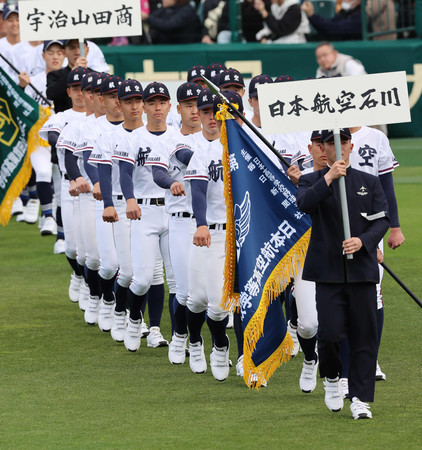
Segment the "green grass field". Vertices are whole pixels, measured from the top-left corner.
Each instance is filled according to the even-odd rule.
[[[422,398],[421,394],[422,366],[420,358],[422,311],[387,274],[384,279],[385,325],[379,360],[388,380],[376,384],[376,398],[372,408],[374,419],[369,421],[353,421],[348,405],[338,414],[330,413],[324,403],[324,393],[321,379],[312,395],[303,394],[297,386],[303,358],[301,353],[279,369],[260,392],[248,390],[232,367],[229,379],[222,383],[215,382],[209,369],[204,375],[194,375],[187,364],[173,367],[167,360],[167,349],[149,349],[144,341],[139,352],[132,354],[114,342],[108,334],[85,324],[78,306],[69,301],[67,293],[70,271],[64,256],[52,254],[53,238],[40,237],[37,227],[16,223],[13,218],[8,227],[0,229],[0,449],[143,448],[199,449],[356,448],[419,448],[422,435]],[[422,297],[421,257],[422,191],[422,139],[402,139],[392,141],[393,149],[402,166],[395,171],[396,190],[405,245],[396,250],[386,249],[385,262],[418,296]],[[168,314],[166,310],[162,327],[165,337],[170,338]],[[230,330],[232,361],[237,360],[234,332]],[[210,354],[210,336],[205,329],[206,353]]]

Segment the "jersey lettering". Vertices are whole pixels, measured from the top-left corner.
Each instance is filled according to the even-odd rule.
[[[151,153],[151,149],[150,147],[146,147],[145,151],[142,147],[140,147],[138,153],[136,162],[137,164],[137,166],[144,166],[149,154]]]
[[[218,163],[213,160],[212,159],[208,168],[209,170],[209,179],[215,181],[213,182],[217,182],[220,178],[223,182],[223,168],[222,161],[218,159]]]
[[[365,161],[363,162],[359,162],[360,167],[361,166],[366,166],[373,167],[373,163],[370,161],[373,159],[377,152],[374,148],[371,147],[367,144],[366,143],[364,147],[360,147],[358,151],[359,156]]]

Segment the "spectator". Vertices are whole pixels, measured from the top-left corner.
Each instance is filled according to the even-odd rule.
[[[318,78],[322,76],[328,77],[345,76],[362,75],[366,74],[365,68],[361,62],[351,56],[339,53],[330,42],[321,42],[316,48],[315,53],[318,65],[316,76]]]
[[[306,42],[305,34],[310,33],[309,23],[306,15],[302,13],[298,0],[271,0],[271,9],[269,13],[266,8],[263,0],[255,0],[254,5],[255,9],[259,12],[264,22],[264,28],[256,34],[256,39],[264,43],[266,42],[283,43],[302,43]]]
[[[162,7],[156,10],[147,16],[146,20],[150,27],[150,33],[153,44],[176,44],[200,42],[201,36],[201,26],[199,18],[194,9],[189,3],[189,0],[162,0]]]
[[[393,30],[396,28],[396,14],[393,0],[367,0],[366,7],[366,11],[370,26],[371,32],[379,32]],[[383,35],[374,37],[373,40],[393,40],[397,39],[397,33]]]
[[[310,22],[314,27],[325,39],[338,40],[358,40],[362,38],[362,33],[361,10],[360,0],[343,0],[342,4],[342,8],[333,18],[325,18],[315,13],[313,4],[307,0],[302,5],[302,9],[306,14]]]

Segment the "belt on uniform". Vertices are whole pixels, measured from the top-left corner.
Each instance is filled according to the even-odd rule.
[[[191,217],[194,218],[194,215],[187,212],[179,212],[175,213],[171,213],[172,218],[173,217],[176,217],[191,218]]]
[[[165,199],[163,198],[148,198],[146,199],[137,199],[137,203],[143,205],[152,205],[161,206],[165,205]]]
[[[212,230],[226,230],[226,224],[210,224],[208,228]]]
[[[123,195],[117,195],[117,200],[123,200]]]

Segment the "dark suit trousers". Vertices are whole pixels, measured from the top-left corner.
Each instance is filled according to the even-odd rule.
[[[320,283],[316,282],[316,303],[318,315],[318,344],[320,377],[335,378],[341,374],[342,368],[339,352],[339,343],[348,336],[350,347],[349,392],[349,398],[357,397],[363,402],[371,402],[374,398],[376,362],[377,356],[376,285],[372,283]]]

